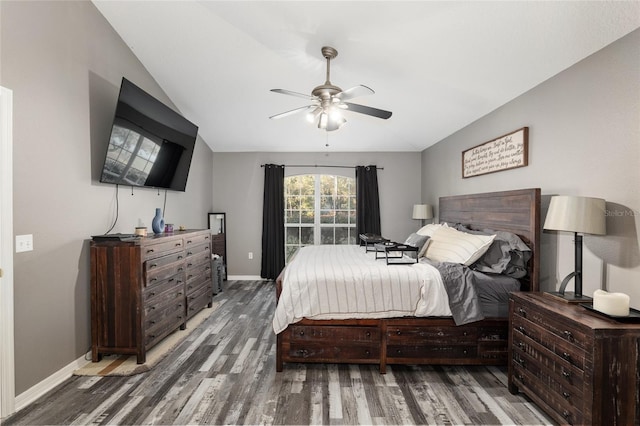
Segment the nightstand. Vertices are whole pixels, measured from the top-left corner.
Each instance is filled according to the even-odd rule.
[[[511,393],[523,392],[551,417],[562,424],[619,425],[640,425],[640,324],[619,322],[589,311],[582,306],[560,302],[540,293],[517,292],[510,295],[509,358],[508,386]]]

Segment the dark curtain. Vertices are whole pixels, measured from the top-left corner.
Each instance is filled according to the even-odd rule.
[[[381,235],[379,197],[378,190],[377,169],[375,165],[368,166],[356,166],[356,188],[357,210],[357,234],[367,233]]]
[[[285,265],[284,206],[284,166],[269,164],[264,165],[265,173],[263,207],[262,248],[261,269],[261,277],[268,279],[275,280],[283,269]]]

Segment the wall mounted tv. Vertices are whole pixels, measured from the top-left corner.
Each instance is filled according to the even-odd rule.
[[[129,186],[159,188],[180,191],[185,191],[197,135],[198,127],[164,104],[123,77],[100,182]]]

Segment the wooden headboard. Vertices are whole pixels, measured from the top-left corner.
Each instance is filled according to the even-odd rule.
[[[532,250],[532,255],[529,265],[528,280],[522,280],[523,290],[530,291],[539,291],[540,231],[540,188],[527,189],[455,196],[440,197],[438,214],[440,223],[459,223],[472,226],[473,228],[480,229],[488,228],[496,230],[512,232],[520,237]]]

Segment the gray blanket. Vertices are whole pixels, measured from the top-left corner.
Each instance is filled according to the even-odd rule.
[[[441,273],[445,288],[448,295],[450,307],[454,321],[458,325],[462,325],[481,320],[485,318],[474,282],[473,270],[461,264],[444,262],[441,263],[429,261]]]

